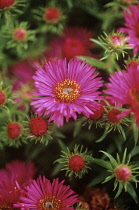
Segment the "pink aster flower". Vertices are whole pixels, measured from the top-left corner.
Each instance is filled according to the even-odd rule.
[[[34,176],[37,170],[33,162],[26,163],[23,161],[15,160],[11,162],[6,164],[6,169],[7,171],[11,176],[12,177],[17,181],[20,186],[27,185]]]
[[[70,189],[70,186],[63,185],[64,181],[59,182],[59,180],[58,178],[53,180],[51,184],[50,181],[44,177],[40,177],[36,180],[38,181],[34,180],[32,181],[31,185],[26,188],[27,193],[25,194],[28,196],[21,196],[20,198],[21,202],[17,204],[14,205],[14,207],[31,209],[38,210],[49,209],[56,210],[54,209],[61,210],[74,210],[73,205],[78,202],[77,195],[74,191]]]
[[[0,170],[0,209],[10,209],[12,210],[13,208],[13,204],[14,204],[18,202],[19,202],[19,197],[20,197],[22,192],[19,186],[18,187],[18,183],[15,180],[15,179],[10,176],[7,171],[3,170]]]
[[[35,87],[37,88],[34,93],[35,97],[33,102],[31,103],[34,107],[36,109],[36,113],[40,115],[44,114],[47,115],[51,114],[49,121],[53,121],[59,125],[57,126],[62,126],[64,122],[63,121],[64,116],[67,122],[72,117],[75,121],[77,118],[77,113],[79,114],[83,113],[84,115],[88,117],[93,114],[93,110],[96,110],[100,105],[94,100],[101,100],[103,96],[98,96],[101,92],[97,90],[102,86],[102,82],[99,77],[97,77],[98,73],[93,73],[95,72],[95,68],[80,59],[74,58],[76,59],[71,59],[67,64],[66,60],[59,59],[46,62],[43,68],[36,64],[37,71],[33,78],[35,81]]]
[[[139,96],[138,98],[139,92],[139,65],[130,65],[128,66],[127,67],[127,71],[124,70],[120,72],[115,72],[112,76],[111,74],[109,81],[111,82],[106,85],[108,89],[104,91],[106,93],[112,96],[109,97],[114,104],[114,102],[118,105],[128,105],[130,106],[130,110],[125,110],[125,113],[128,114],[133,111],[136,122],[138,125],[139,127]],[[124,116],[124,113],[123,114]]]
[[[129,35],[127,37],[128,42],[134,49],[134,53],[136,54],[138,52],[139,48],[139,2],[138,5],[134,6],[135,5],[130,5],[128,10],[124,10],[125,24],[126,28],[120,28],[119,31],[123,32]]]
[[[65,58],[65,56],[68,60],[76,56],[91,56],[90,50],[92,47],[93,46],[91,41],[89,39],[93,37],[93,33],[87,29],[82,27],[69,27],[65,29],[64,33],[60,36],[59,36],[54,39],[49,43],[50,49],[43,54],[48,58],[54,57],[59,58]]]

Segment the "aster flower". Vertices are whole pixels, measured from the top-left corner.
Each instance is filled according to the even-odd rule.
[[[104,155],[109,158],[109,161],[105,161],[100,159],[94,159],[94,161],[95,163],[100,165],[108,170],[109,173],[111,173],[110,175],[106,177],[103,183],[107,182],[112,179],[115,178],[114,186],[114,190],[118,189],[117,190],[117,192],[115,196],[115,200],[121,193],[123,189],[124,190],[130,194],[135,201],[136,202],[138,202],[137,196],[132,184],[134,182],[137,188],[137,183],[139,182],[137,178],[138,176],[138,169],[139,171],[138,163],[134,162],[133,163],[129,160],[131,160],[131,156],[129,155],[127,155],[127,150],[126,148],[123,154],[122,160],[120,160],[120,157],[118,153],[117,155],[117,159],[114,159],[114,157],[108,153],[107,152],[101,151]]]
[[[128,115],[130,112],[134,113],[134,116],[136,120],[137,125],[139,126],[139,109],[138,94],[139,90],[138,86],[139,82],[139,75],[138,77],[139,71],[139,65],[131,65],[127,66],[127,71],[122,71],[116,72],[112,75],[110,77],[110,84],[109,82],[106,86],[108,89],[104,91],[106,93],[112,96],[109,97],[114,104],[114,102],[118,105],[116,106],[125,105],[129,105],[129,111],[128,113],[126,109],[125,112],[126,111]]]
[[[126,28],[121,28],[118,30],[127,34],[127,38],[128,42],[131,46],[133,49],[134,54],[136,54],[138,52],[139,48],[139,43],[138,45],[139,39],[139,12],[138,14],[139,8],[139,2],[136,6],[132,5],[129,6],[128,10],[125,9],[124,12],[125,24]]]
[[[6,164],[5,169],[11,177],[13,177],[18,183],[20,187],[23,187],[25,185],[29,184],[29,183],[34,176],[37,170],[33,162],[29,162],[27,163],[23,161],[18,160],[14,160]]]
[[[66,60],[57,59],[56,61],[49,61],[45,63],[44,69],[36,64],[37,71],[33,79],[35,80],[34,84],[36,88],[37,88],[33,94],[37,96],[32,99],[34,100],[31,104],[35,108],[37,113],[41,116],[43,114],[50,115],[49,121],[53,121],[53,122],[58,124],[58,126],[62,126],[64,122],[64,116],[67,122],[71,117],[75,120],[78,118],[76,113],[80,114],[82,113],[87,116],[94,113],[92,111],[97,109],[97,102],[94,100],[98,100],[103,97],[99,96],[100,92],[97,90],[102,86],[102,82],[99,77],[95,77],[99,74],[94,73],[95,68],[79,59],[71,59],[67,65]]]
[[[52,183],[50,183],[50,181],[44,177],[40,177],[36,180],[33,180],[31,184],[30,185],[26,187],[26,198],[25,196],[21,196],[20,198],[21,202],[18,202],[20,203],[14,205],[14,207],[20,208],[22,207],[30,209],[37,209],[41,210],[46,208],[50,208],[53,210],[55,209],[60,210],[64,209],[65,210],[72,210],[75,208],[71,207],[78,201],[77,196],[74,191],[70,189],[70,186],[63,185],[64,181],[59,182],[59,179],[57,178],[52,181]]]
[[[65,56],[68,60],[76,56],[92,56],[90,52],[90,50],[93,46],[93,43],[89,40],[93,35],[93,33],[89,30],[83,27],[82,27],[76,26],[78,27],[68,27],[64,30],[63,34],[55,38],[50,41],[48,50],[45,52],[44,53],[45,57],[48,59],[52,57],[61,58],[65,58]]]
[[[7,171],[3,170],[0,170],[0,178],[1,176],[0,183],[0,209],[10,209],[12,210],[13,208],[13,204],[16,204],[14,203],[19,202],[19,198],[22,192],[15,179],[8,174]]]
[[[61,157],[57,160],[54,162],[58,162],[61,166],[62,168],[60,169],[66,171],[66,176],[70,176],[75,175],[75,177],[83,178],[82,177],[83,175],[88,172],[89,169],[91,169],[90,166],[91,161],[90,160],[91,155],[89,155],[87,150],[86,148],[83,152],[83,146],[80,147],[80,145],[75,145],[72,152],[71,152],[69,148],[65,148],[65,149],[62,153]]]

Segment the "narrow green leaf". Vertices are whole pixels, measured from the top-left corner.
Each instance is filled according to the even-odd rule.
[[[135,146],[137,144],[139,135],[138,134],[139,130],[138,132],[138,128],[135,122],[132,123],[133,134]]]
[[[99,151],[106,155],[109,159],[111,163],[114,168],[117,166],[117,162],[111,155],[104,151]]]
[[[137,204],[138,204],[139,200],[138,202],[138,197],[131,183],[128,183],[127,187],[127,191]]]
[[[111,164],[107,161],[99,159],[94,158],[93,162],[109,170],[112,170],[112,168]]]
[[[94,66],[98,68],[105,69],[107,69],[107,67],[106,63],[94,58],[89,57],[85,56],[79,56],[82,60],[86,60],[87,63],[89,63]]]
[[[120,195],[123,189],[123,185],[119,184],[118,190],[115,196],[115,199]]]

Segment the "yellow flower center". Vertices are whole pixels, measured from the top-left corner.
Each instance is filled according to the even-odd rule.
[[[56,196],[47,196],[45,197],[39,201],[38,210],[59,210],[60,208],[61,200],[60,200],[56,198],[54,197]]]
[[[76,82],[76,81],[68,79],[63,80],[65,81],[58,82],[54,90],[54,92],[56,96],[56,102],[57,100],[64,103],[71,103],[75,101],[80,95],[81,89],[80,91],[80,87]]]
[[[4,205],[0,205],[0,210],[13,210],[14,208],[13,209],[12,204],[2,204]]]

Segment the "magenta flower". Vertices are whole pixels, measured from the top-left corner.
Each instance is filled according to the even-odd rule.
[[[112,102],[117,104],[118,105],[128,105],[130,106],[130,110],[125,110],[125,113],[129,115],[130,111],[134,113],[134,116],[139,127],[139,65],[130,65],[127,67],[127,71],[115,72],[114,74],[110,76],[110,83],[109,83],[106,85],[108,89],[108,90],[103,91],[111,96],[108,98],[111,99]]]
[[[63,34],[59,36],[52,40],[51,41],[49,44],[49,50],[44,53],[44,54],[46,57],[47,58],[53,58],[51,57],[60,58],[65,58],[65,56],[68,60],[76,56],[91,56],[90,49],[92,48],[93,44],[89,39],[93,37],[93,33],[87,29],[82,27],[70,27],[66,28]]]
[[[18,201],[19,203],[19,197],[20,197],[22,192],[20,188],[14,178],[9,175],[7,171],[3,170],[0,170],[0,209],[8,209],[6,210],[10,209],[12,210],[13,208],[13,204],[17,203]]]
[[[96,110],[100,105],[94,100],[101,100],[103,97],[98,95],[102,92],[97,91],[102,85],[102,81],[100,81],[100,77],[95,77],[99,74],[93,72],[96,70],[91,65],[86,63],[86,62],[76,58],[70,60],[67,65],[66,59],[64,60],[60,59],[49,61],[45,63],[44,68],[36,64],[37,69],[36,74],[33,78],[35,81],[35,87],[37,88],[34,93],[35,97],[31,105],[34,105],[37,114],[42,115],[44,114],[47,115],[51,114],[49,121],[53,121],[59,125],[57,126],[62,126],[64,122],[63,119],[65,117],[67,122],[71,117],[75,120],[78,118],[76,113],[80,114],[82,113],[88,117],[93,114],[93,110]]]
[[[134,51],[135,55],[138,51],[139,49],[139,4],[135,6],[131,5],[129,6],[128,10],[124,10],[125,24],[126,28],[120,28],[119,31],[123,32],[128,34],[127,39],[129,41],[127,41],[134,49]]]
[[[36,169],[33,163],[31,162],[26,164],[25,162],[20,161],[16,160],[18,161],[13,161],[7,164],[6,165],[6,169],[1,169],[0,172],[0,209],[14,209],[12,205],[20,201],[19,198],[24,192],[24,187],[28,185],[31,181],[34,175],[35,175]]]
[[[31,182],[30,186],[26,187],[26,196],[21,196],[20,198],[21,202],[17,204],[14,205],[14,207],[31,209],[38,210],[48,209],[55,210],[74,210],[73,205],[78,202],[77,195],[74,191],[70,189],[70,186],[67,186],[63,185],[64,181],[59,182],[59,180],[58,178],[53,180],[51,184],[50,181],[44,177],[40,177],[36,180],[32,180],[32,184]]]
[[[20,186],[22,186],[27,185],[34,176],[37,170],[33,162],[26,163],[22,161],[16,160],[15,160],[11,162],[6,164],[6,169],[7,171],[11,176],[12,177],[17,181]]]

